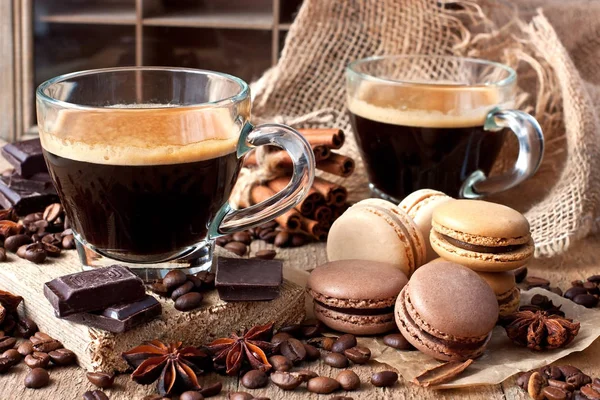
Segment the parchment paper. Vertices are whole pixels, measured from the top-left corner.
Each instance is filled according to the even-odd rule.
[[[521,305],[530,304],[530,299],[536,294],[543,294],[553,301],[554,305],[561,305],[567,317],[580,322],[580,330],[578,335],[566,348],[539,352],[515,345],[506,335],[504,328],[498,326],[494,328],[491,340],[483,356],[475,360],[473,364],[454,381],[436,387],[436,389],[445,389],[484,385],[498,384],[516,373],[527,371],[544,366],[577,351],[582,351],[592,344],[594,340],[600,336],[600,311],[596,309],[587,309],[551,292],[538,288],[521,292]],[[426,369],[439,364],[436,360],[418,351],[401,351],[393,349],[383,344],[382,337],[359,337],[358,343],[371,349],[372,355],[372,360],[386,364],[397,370],[405,379],[409,381]],[[305,287],[309,273],[291,268],[284,268],[284,277],[289,280]],[[313,315],[312,302],[307,295],[307,314],[309,318]]]

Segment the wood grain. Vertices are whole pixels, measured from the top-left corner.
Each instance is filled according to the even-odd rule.
[[[14,34],[14,27],[13,12],[15,4],[18,0],[5,0],[0,2],[0,102],[0,138],[7,140],[13,140],[16,130],[16,117],[17,113],[15,97],[16,93],[14,70],[15,63],[14,58],[15,41]]]
[[[360,377],[363,384],[359,391],[345,394],[356,399],[374,400],[379,399],[459,399],[484,400],[492,399],[523,400],[530,398],[516,386],[512,377],[500,385],[477,387],[469,389],[442,391],[419,388],[401,379],[395,387],[387,389],[375,388],[368,383],[372,373],[387,368],[383,365],[372,362],[363,366],[351,367]],[[49,387],[38,390],[24,389],[23,382],[27,368],[22,364],[10,373],[0,377],[0,399],[38,399],[42,398],[71,399],[80,399],[84,391],[94,389],[86,380],[84,370],[75,367],[67,368],[55,368],[50,371],[52,383]],[[600,273],[600,237],[590,237],[573,248],[567,255],[550,259],[535,259],[529,266],[530,274],[547,278],[565,290],[572,279],[581,279],[596,273]],[[278,256],[285,260],[286,265],[303,270],[310,270],[326,260],[324,244],[312,244],[301,248],[287,249],[278,249]],[[569,363],[581,368],[587,373],[593,376],[600,376],[600,340],[596,342],[584,352],[573,354],[557,363]],[[130,381],[126,375],[122,375],[117,378],[118,385],[114,388],[106,391],[112,400],[140,399],[153,391],[154,386],[140,386]],[[303,388],[290,392],[284,392],[270,384],[267,388],[255,390],[246,390],[256,396],[260,395],[275,399],[299,400],[310,399],[324,399],[325,397],[309,393]],[[227,390],[244,390],[237,379],[220,377],[212,374],[202,378],[202,382],[223,381],[226,389],[220,399],[225,399]],[[339,371],[320,363],[312,363],[307,365],[321,375],[335,377]],[[263,248],[273,248],[263,242],[254,242],[251,247],[253,253]],[[51,263],[44,268],[53,268]]]

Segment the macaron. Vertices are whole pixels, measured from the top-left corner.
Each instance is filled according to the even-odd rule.
[[[431,245],[434,251],[444,259],[458,263],[477,271],[490,272],[498,272],[512,270],[522,266],[530,260],[534,253],[534,243],[531,237],[529,223],[523,215],[514,209],[499,204],[478,200],[456,200],[441,205],[434,210],[430,238]]]
[[[327,253],[329,261],[356,259],[375,261],[393,264],[407,276],[411,275],[415,269],[425,262],[426,250],[425,241],[414,221],[396,205],[388,201],[377,199],[368,199],[360,202],[351,207],[334,222],[329,232],[327,243]]]
[[[499,310],[499,314],[501,317],[509,315],[517,311],[520,304],[520,289],[516,286],[515,275],[511,270],[507,272],[477,272],[478,275],[491,287],[495,294],[498,302]]]
[[[432,218],[433,212],[437,207],[455,199],[442,192],[430,189],[420,189],[407,196],[398,206],[412,218],[419,229],[423,237],[427,239],[425,240],[426,248],[426,262],[432,261],[440,256],[433,250],[429,241],[429,237],[432,226]]]
[[[394,305],[399,293],[406,284],[408,280],[405,274],[392,264],[360,260],[341,260],[327,263],[318,267],[311,272],[307,284],[307,292],[313,299],[315,317],[329,327],[337,331],[359,335],[371,335],[385,333],[395,328],[394,313]]]
[[[485,350],[498,317],[498,304],[494,293],[488,284],[473,271],[461,265],[443,260],[435,260],[419,268],[413,275],[410,281],[402,290],[395,305],[395,316],[397,325],[400,331],[411,344],[422,352],[440,360],[462,361],[479,357]]]

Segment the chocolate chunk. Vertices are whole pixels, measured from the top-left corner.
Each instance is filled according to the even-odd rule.
[[[37,173],[28,178],[25,178],[15,172],[8,176],[0,176],[0,180],[13,190],[16,190],[49,194],[56,194],[56,191],[50,176],[47,172]]]
[[[220,257],[218,261],[218,267],[216,276],[215,285],[222,300],[229,301],[256,301],[271,300],[275,298],[279,295],[279,288],[282,282],[282,265],[281,261],[271,260],[247,259],[237,259]]]
[[[26,215],[42,209],[51,204],[60,201],[56,193],[57,192],[46,193],[42,193],[32,189],[21,189],[9,186],[2,180],[0,180],[0,205],[7,209],[12,207],[18,215]]]
[[[70,321],[81,324],[115,333],[120,333],[125,332],[141,324],[149,321],[161,314],[162,308],[160,304],[153,296],[148,295],[141,300],[131,303],[127,303],[109,307],[100,312],[90,313],[80,313],[71,315],[66,317]]]
[[[143,281],[131,272],[128,268],[118,265],[113,265],[63,276],[46,283],[44,287],[44,294],[55,310],[55,314],[59,317],[63,317],[77,313],[102,310],[113,305],[138,301],[144,298],[145,294]]]
[[[41,172],[47,172],[47,167],[44,160],[41,143],[39,138],[33,139],[7,144],[2,149],[2,154],[7,161],[12,165],[17,173],[26,178]]]

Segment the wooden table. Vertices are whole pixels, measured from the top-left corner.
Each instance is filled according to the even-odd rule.
[[[360,391],[344,393],[339,391],[336,395],[344,394],[357,399],[453,399],[457,398],[472,399],[529,399],[527,395],[515,385],[513,377],[499,385],[478,387],[470,389],[439,391],[421,389],[401,379],[395,387],[388,389],[375,388],[368,381],[371,374],[375,371],[387,369],[384,365],[372,362],[366,365],[352,367],[364,383]],[[85,371],[76,367],[50,369],[51,383],[47,388],[37,390],[27,389],[23,386],[23,381],[28,368],[22,363],[8,373],[0,377],[0,400],[33,399],[80,399],[85,391],[94,389],[85,377]],[[600,237],[590,237],[574,247],[565,255],[551,259],[539,259],[532,262],[529,267],[530,274],[547,278],[553,283],[564,289],[568,288],[571,281],[575,279],[584,279],[590,275],[600,273]],[[285,392],[271,384],[264,389],[252,390],[244,389],[237,379],[223,377],[212,374],[202,378],[201,382],[207,383],[221,380],[225,386],[222,395],[216,398],[227,399],[227,391],[245,390],[257,396],[266,396],[272,399],[326,399],[334,396],[317,395],[310,393],[303,387],[291,392]],[[300,269],[309,270],[325,261],[325,245],[318,244],[295,249],[279,250],[279,255],[289,265]],[[115,387],[105,391],[112,400],[136,400],[154,392],[154,385],[140,386],[130,381],[128,375],[121,375],[117,379]],[[592,376],[600,376],[600,341],[596,340],[593,345],[584,352],[573,354],[558,362],[573,364]],[[310,367],[321,375],[335,377],[339,371],[320,363],[311,363]],[[257,241],[252,246],[252,252],[271,246]],[[69,257],[74,257],[74,252],[70,253]]]

